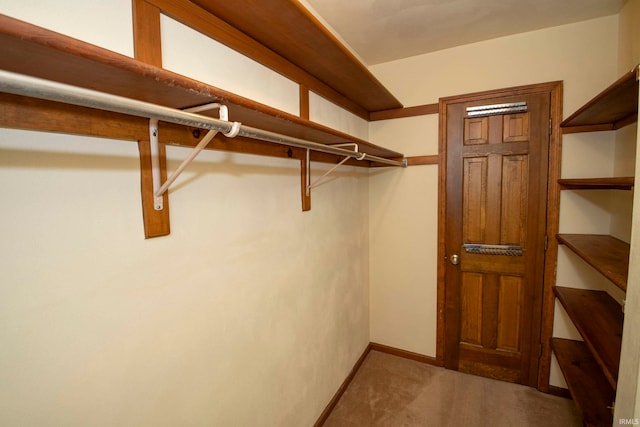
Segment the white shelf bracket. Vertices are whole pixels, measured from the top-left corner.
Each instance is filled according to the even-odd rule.
[[[310,149],[306,149],[306,181],[305,179],[306,192],[307,197],[309,197],[311,189],[320,185],[326,181],[326,177],[332,173],[332,172],[351,158],[351,156],[347,156],[341,161],[317,179],[312,183],[310,177]],[[360,153],[359,148],[357,143],[347,143],[343,144],[336,144],[332,146],[341,147],[353,147],[355,153],[359,153],[355,158],[358,160],[362,160],[366,157],[366,153]]]
[[[159,155],[158,120],[152,118],[149,125],[150,137],[150,144],[154,200],[154,210],[163,210],[163,196],[172,184],[184,170],[209,143],[215,136],[219,132],[215,130],[209,130],[187,157],[167,179],[164,184],[161,184],[160,164]],[[216,103],[212,103],[183,110],[187,112],[196,113],[215,108],[219,108],[219,116],[220,120],[228,121],[228,108],[224,105]],[[224,135],[231,138],[236,137],[240,129],[240,122],[234,122],[230,131]]]
[[[158,190],[161,186],[161,177],[160,164],[159,151],[158,132],[159,134],[158,125],[158,119],[150,119],[149,123],[150,143],[151,166],[152,170],[152,176],[154,199],[154,210],[164,210],[163,196],[156,196]]]

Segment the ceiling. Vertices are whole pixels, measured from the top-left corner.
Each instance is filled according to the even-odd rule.
[[[363,61],[367,66],[489,39],[611,15],[618,13],[625,2],[634,0],[347,0],[301,0],[303,4],[311,7]]]

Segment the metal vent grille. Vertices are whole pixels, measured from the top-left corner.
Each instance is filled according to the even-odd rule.
[[[527,106],[526,102],[516,102],[514,103],[510,103],[487,105],[481,106],[467,107],[466,109],[468,117],[478,117],[489,116],[493,115],[514,113],[525,112],[527,111]]]
[[[466,253],[477,254],[495,255],[510,256],[523,256],[523,249],[521,246],[511,245],[496,245],[474,244],[464,244],[463,247]]]

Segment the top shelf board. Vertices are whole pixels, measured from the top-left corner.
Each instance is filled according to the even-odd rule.
[[[214,0],[190,0],[195,4],[256,40],[352,100],[370,112],[384,110],[402,108],[402,104],[382,85],[354,54],[349,51],[316,17],[297,1],[283,0],[258,1],[252,0],[236,0],[229,2]],[[283,31],[273,29],[288,29]]]
[[[179,109],[215,102],[225,103],[228,107],[230,120],[240,122],[246,125],[294,137],[328,145],[354,142],[358,144],[360,151],[375,156],[392,159],[401,159],[403,155],[341,132],[234,94],[215,87],[105,49],[0,14],[0,69],[62,83]]]
[[[615,130],[637,121],[638,105],[638,65],[591,100],[561,123],[564,133],[569,133],[593,131]]]

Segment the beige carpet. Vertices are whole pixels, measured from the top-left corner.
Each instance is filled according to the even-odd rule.
[[[484,378],[432,366],[372,350],[329,418],[323,427],[388,426],[398,426],[411,427],[416,426],[455,427],[466,426],[507,427],[520,426],[569,427],[582,425],[571,400],[541,393],[532,388]]]

